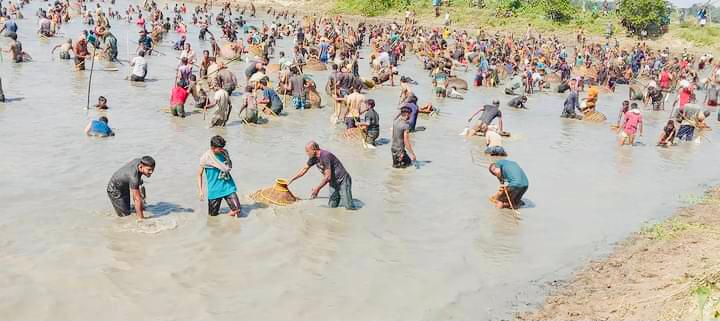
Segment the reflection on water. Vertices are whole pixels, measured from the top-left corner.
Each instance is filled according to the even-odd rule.
[[[135,84],[125,81],[127,63],[116,72],[97,70],[93,75],[92,104],[100,94],[108,98],[110,109],[102,113],[85,109],[88,72],[72,71],[72,62],[51,59],[49,52],[62,38],[37,42],[34,17],[20,21],[20,40],[36,62],[20,65],[0,64],[5,94],[13,101],[0,105],[0,194],[0,259],[5,264],[0,276],[0,314],[11,319],[96,319],[98,314],[113,319],[171,320],[182,319],[225,320],[242,315],[251,320],[376,320],[481,319],[505,317],[522,302],[540,301],[544,282],[561,278],[645,221],[666,216],[677,203],[676,195],[698,192],[704,184],[717,182],[717,173],[703,170],[715,166],[716,145],[701,142],[659,150],[653,145],[667,115],[648,111],[642,146],[617,148],[617,137],[605,125],[559,119],[564,96],[542,93],[529,98],[528,111],[504,110],[506,128],[514,134],[504,142],[509,153],[527,171],[531,184],[527,197],[531,206],[521,209],[522,220],[515,220],[509,211],[497,211],[486,199],[497,190],[497,181],[488,174],[483,139],[458,137],[471,113],[494,98],[507,99],[498,89],[471,90],[463,100],[432,101],[442,112],[439,117],[420,118],[419,125],[428,128],[412,136],[421,168],[392,170],[389,143],[371,151],[344,140],[342,129],[328,123],[332,108],[300,111],[288,108],[288,115],[259,126],[243,126],[234,112],[226,129],[209,129],[200,112],[179,120],[160,110],[167,107],[176,53],[165,44],[160,49],[169,55],[149,57],[149,78],[158,80]],[[305,200],[286,208],[257,206],[245,196],[279,177],[290,177],[307,161],[302,147],[311,138],[336,154],[354,177],[353,194],[362,208],[352,212],[326,208],[327,199]],[[197,162],[214,134],[225,135],[235,166],[233,171],[243,202],[243,218],[207,217],[207,204],[196,199]],[[111,216],[104,189],[111,174],[131,158],[151,154],[159,163],[154,176],[146,181],[150,202],[158,217],[143,223]],[[388,140],[399,88],[381,87],[370,92],[381,120],[381,138]],[[432,99],[429,80],[415,58],[409,58],[399,69],[419,82],[414,89],[421,103]],[[81,133],[88,120],[106,114],[118,136],[104,140],[87,138]],[[613,121],[626,92],[622,86],[616,94],[601,94],[598,108]],[[305,199],[321,177],[316,169],[292,186],[293,192]],[[113,31],[124,46],[127,30],[135,42],[135,26],[112,20]],[[207,48],[193,29],[188,37],[198,52]],[[66,36],[78,35],[83,27],[76,22],[63,28]],[[329,73],[316,71],[313,76],[322,86]],[[40,3],[34,3],[24,10],[29,18]],[[232,64],[231,71],[241,74],[245,64]],[[278,42],[288,53],[289,38]],[[368,74],[368,65],[362,62],[361,73]],[[236,107],[242,97],[232,96]],[[462,76],[471,80],[472,70]]]

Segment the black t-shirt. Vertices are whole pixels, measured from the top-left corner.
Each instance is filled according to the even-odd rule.
[[[256,63],[251,63],[245,70],[245,75],[248,77],[250,77],[255,74],[258,70],[256,66]]]
[[[366,113],[365,116],[365,120],[368,124],[368,130],[371,131],[378,131],[379,129],[379,116],[377,112],[373,109],[369,109]]]
[[[128,194],[130,189],[138,189],[143,183],[139,169],[140,160],[139,158],[131,161],[116,171],[111,178],[108,184],[108,191],[117,191]]]
[[[308,159],[307,166],[315,166],[324,174],[325,169],[329,168],[331,172],[331,178],[330,183],[334,185],[340,184],[345,178],[349,175],[342,164],[337,157],[333,154],[329,152],[324,150],[320,150],[319,156]]]
[[[491,105],[486,105],[484,106],[484,110],[482,113],[480,117],[481,122],[486,123],[484,124],[490,125],[494,119],[498,117],[502,117],[502,114],[500,110],[499,111],[499,106]]]
[[[508,106],[515,108],[521,108],[523,105],[522,97],[514,97],[508,103],[507,102]]]

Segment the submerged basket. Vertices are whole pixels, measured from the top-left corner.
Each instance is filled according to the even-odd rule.
[[[273,186],[266,188],[258,190],[250,195],[250,198],[258,202],[275,205],[284,206],[289,205],[293,203],[298,200],[288,189],[288,182],[286,179],[278,178]]]
[[[605,115],[599,112],[595,111],[591,111],[591,112],[584,113],[583,121],[584,120],[590,122],[603,122],[607,119]]]

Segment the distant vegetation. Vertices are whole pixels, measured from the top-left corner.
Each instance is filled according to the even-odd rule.
[[[445,12],[450,12],[453,25],[469,28],[500,28],[516,30],[517,33],[524,33],[526,24],[532,24],[534,29],[542,31],[563,33],[567,35],[573,34],[576,29],[582,28],[589,34],[604,35],[611,29],[614,36],[625,34],[629,35],[654,37],[668,32],[673,36],[700,46],[715,46],[720,35],[720,27],[709,24],[704,28],[700,28],[697,24],[696,14],[700,6],[682,10],[674,8],[665,0],[618,0],[614,1],[574,0],[457,0],[443,1],[440,18],[435,18],[431,0],[334,0],[336,13],[354,14],[373,17],[378,16],[398,17],[403,15],[406,10],[412,10],[416,12],[420,21],[436,23],[440,23]],[[720,10],[711,6],[708,10],[710,21],[720,21]],[[674,21],[670,25],[672,15]]]

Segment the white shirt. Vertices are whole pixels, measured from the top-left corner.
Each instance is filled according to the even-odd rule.
[[[496,131],[492,130],[488,130],[485,135],[486,139],[487,146],[490,147],[502,146],[502,137]]]
[[[145,69],[147,64],[144,58],[139,56],[134,58],[132,62],[133,64],[133,69],[132,73],[137,76],[142,77],[145,75]]]

